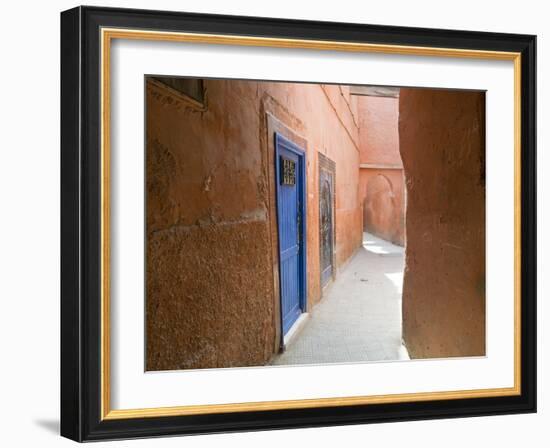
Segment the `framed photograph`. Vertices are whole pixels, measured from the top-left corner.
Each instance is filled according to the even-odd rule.
[[[61,13],[61,434],[80,441],[536,412],[536,347],[535,36],[153,11],[79,7]]]

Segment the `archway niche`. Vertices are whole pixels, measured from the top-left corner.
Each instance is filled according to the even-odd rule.
[[[397,203],[393,185],[390,179],[386,176],[382,174],[378,174],[367,180],[365,197],[363,205],[363,214],[364,230],[370,231],[388,241],[396,241],[399,239],[400,229],[399,223],[400,215],[400,204]]]

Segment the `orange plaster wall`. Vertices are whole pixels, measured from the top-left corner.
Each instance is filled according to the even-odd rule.
[[[485,100],[484,93],[445,90],[401,89],[399,123],[400,149],[407,177],[407,234],[406,265],[403,289],[403,336],[410,355],[415,358],[485,355]]]
[[[270,179],[274,157],[269,153],[267,115],[271,115],[303,140],[307,155],[307,215],[308,307],[312,307],[320,298],[318,176],[317,151],[321,152],[336,162],[336,266],[342,265],[362,243],[362,213],[359,195],[359,140],[357,103],[345,87],[320,85],[245,81],[205,80],[208,101],[206,111],[197,110],[154,86],[147,85],[147,298],[146,313],[148,370],[263,365],[272,356],[276,342],[276,291],[274,279],[276,262],[272,254],[273,241],[277,234],[273,226],[274,189]]]
[[[368,232],[400,246],[405,246],[405,187],[403,170],[385,169],[360,169],[360,184],[363,200],[363,229]]]
[[[399,106],[399,98],[366,96],[360,96],[358,99],[358,108],[360,119],[361,163],[372,163],[402,166],[401,157],[399,151],[399,132],[398,128]]]
[[[360,157],[360,163],[370,165],[360,169],[360,194],[362,198],[363,214],[363,226],[364,230],[399,245],[405,245],[405,196],[403,167],[399,150],[399,133],[398,128],[399,106],[398,98],[366,96],[357,96],[359,118]]]

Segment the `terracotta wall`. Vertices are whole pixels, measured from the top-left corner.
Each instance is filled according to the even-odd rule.
[[[399,151],[399,132],[398,128],[399,106],[399,102],[398,98],[392,97],[358,96],[358,111],[360,115],[360,136],[361,144],[360,148],[361,158],[361,163],[370,163],[383,164],[391,166],[402,166],[401,157]]]
[[[410,355],[416,358],[485,355],[485,127],[485,93],[414,89],[401,89],[399,105],[399,129],[401,154],[406,174],[407,194],[407,237],[406,266],[403,290],[403,336]]]
[[[268,361],[277,347],[277,291],[276,229],[275,224],[272,143],[273,124],[295,136],[307,151],[307,217],[308,307],[312,307],[320,298],[317,151],[322,152],[336,162],[336,262],[338,267],[350,257],[361,243],[362,216],[358,190],[359,138],[356,100],[346,87],[245,81],[206,80],[207,108],[203,111],[192,107],[155,85],[147,84],[147,302],[146,317],[148,370],[261,365]]]
[[[399,245],[405,245],[405,196],[403,166],[399,150],[399,137],[398,128],[399,106],[398,98],[390,97],[359,96],[357,100],[360,120],[360,190],[363,203],[363,226],[364,230]]]

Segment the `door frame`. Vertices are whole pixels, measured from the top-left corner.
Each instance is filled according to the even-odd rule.
[[[334,161],[326,155],[321,152],[318,152],[318,171],[319,183],[318,181],[319,195],[318,199],[320,202],[321,192],[321,171],[324,170],[330,173],[332,177],[331,208],[331,219],[332,223],[331,236],[332,251],[331,258],[332,270],[330,280],[323,286],[323,273],[321,263],[321,250],[322,252],[320,209],[319,210],[319,245],[320,285],[320,295],[323,296],[323,290],[336,278],[336,256],[335,252],[336,246],[336,165]]]
[[[300,285],[299,292],[299,306],[303,314],[307,311],[307,221],[306,168],[306,151],[295,143],[278,132],[274,132],[275,178],[276,205],[278,253],[280,258],[281,250],[279,235],[279,228],[280,222],[279,215],[280,177],[279,179],[280,167],[280,155],[279,148],[283,147],[287,150],[296,154],[299,160],[299,180],[297,183],[298,194],[302,218],[299,231],[301,231],[301,246],[299,252],[300,256],[299,267],[300,265],[299,280]],[[278,264],[279,283],[280,323],[280,343],[282,348],[284,340],[282,308],[282,283],[280,261]]]

